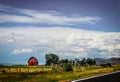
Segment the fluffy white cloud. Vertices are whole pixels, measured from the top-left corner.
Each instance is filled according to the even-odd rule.
[[[56,27],[51,28],[43,27],[25,27],[27,28],[18,27],[16,28],[0,28],[0,45],[8,45],[13,44],[11,45],[15,47],[15,49],[13,52],[13,54],[20,54],[29,52],[29,53],[34,51],[40,53],[44,54],[53,52],[54,53],[58,54],[61,57],[68,57],[72,58],[79,57],[120,57],[120,33],[118,32],[104,32],[92,31],[77,29],[72,28]],[[21,49],[26,47],[30,49],[26,49],[28,50],[23,49]],[[20,49],[22,50],[16,50],[16,48]],[[31,50],[32,49],[34,50]]]
[[[14,22],[27,23],[32,23],[36,22],[36,20],[26,16],[15,15],[5,14],[0,14],[0,23],[10,22]]]
[[[15,55],[19,54],[30,53],[34,52],[33,51],[32,49],[28,49],[24,48],[22,49],[14,49],[12,53],[13,54],[17,54]]]
[[[73,17],[75,16],[69,17],[64,15],[58,12],[45,12],[47,13],[39,12],[34,10],[20,9],[14,8],[7,6],[8,7],[1,5],[0,6],[0,10],[4,12],[8,12],[8,11],[12,13],[13,14],[5,13],[0,13],[0,23],[12,22],[23,23],[44,23],[58,25],[64,25],[79,24],[87,24],[85,23],[90,24],[96,23],[96,22],[101,20],[101,17],[96,17],[98,16],[92,17],[87,16],[83,17],[79,17],[81,16]],[[9,11],[9,10],[13,10],[14,11]]]

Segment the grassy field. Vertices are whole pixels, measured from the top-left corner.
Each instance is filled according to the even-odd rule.
[[[57,71],[52,68],[54,67],[42,66],[32,67],[22,66],[14,67],[16,66],[12,67],[14,66],[8,67],[1,67],[0,70],[0,82],[70,82],[72,80],[83,78],[87,77],[101,74],[110,72],[119,71],[120,71],[120,65],[115,65],[111,67],[106,67],[104,68],[100,66],[87,66],[81,67],[73,66],[73,71],[69,72]]]

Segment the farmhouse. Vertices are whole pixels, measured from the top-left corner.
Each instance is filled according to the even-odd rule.
[[[31,57],[28,61],[28,66],[37,66],[38,64],[38,62],[36,58],[35,57]]]

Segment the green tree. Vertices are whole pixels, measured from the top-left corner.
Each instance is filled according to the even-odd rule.
[[[87,59],[86,60],[87,65],[91,65],[89,66],[93,65],[93,60],[89,58]]]
[[[96,65],[96,60],[94,58],[93,63],[93,65]]]
[[[61,59],[60,62],[61,64],[65,63],[69,63],[69,60],[67,59]]]
[[[86,59],[84,57],[81,62],[81,66],[85,66],[86,64]]]
[[[61,65],[61,66],[64,72],[65,71],[73,71],[72,65],[68,63],[65,63]]]
[[[94,65],[96,64],[96,63],[95,59],[90,59],[89,57],[86,61],[87,65],[91,65],[89,66]]]
[[[50,53],[51,54],[46,54],[45,57],[46,61],[46,65],[54,65],[59,63],[59,58],[56,54]]]
[[[75,61],[76,65],[79,65],[79,59],[77,58],[75,58]]]

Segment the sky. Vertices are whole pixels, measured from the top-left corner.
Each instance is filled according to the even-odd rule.
[[[118,0],[21,0],[0,0],[0,63],[24,64],[27,64],[28,59],[32,56],[36,57],[38,60],[40,65],[45,63],[45,54],[49,53],[53,53],[57,54],[60,58],[66,58],[70,59],[79,58],[105,58],[120,57],[120,15],[120,1]]]

